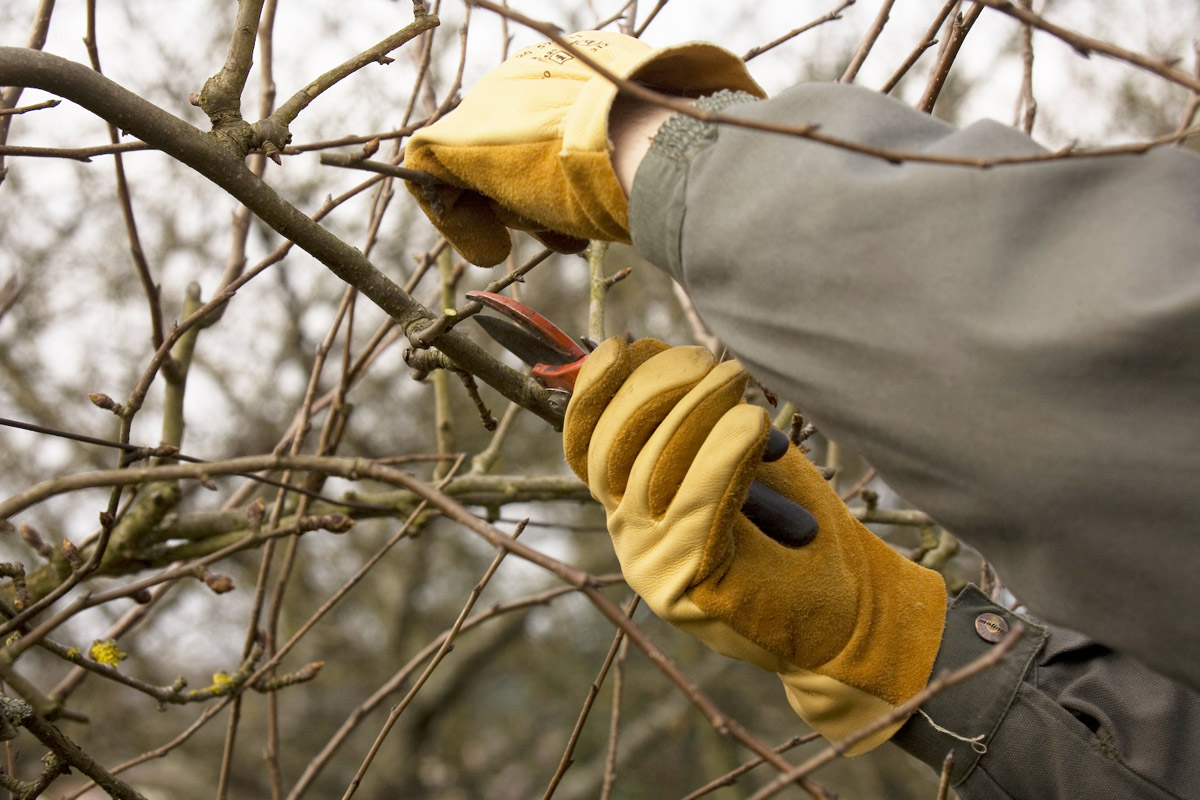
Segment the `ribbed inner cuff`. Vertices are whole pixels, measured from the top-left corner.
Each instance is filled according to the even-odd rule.
[[[666,120],[656,134],[652,145],[637,171],[630,197],[630,232],[635,248],[646,258],[682,282],[681,244],[682,228],[686,205],[687,169],[694,155],[716,142],[719,126],[681,114],[675,114]],[[722,90],[711,95],[697,99],[693,105],[706,111],[719,112],[733,105],[758,101],[754,95],[740,91]]]

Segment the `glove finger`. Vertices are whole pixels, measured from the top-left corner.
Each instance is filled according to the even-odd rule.
[[[601,344],[588,357],[578,375],[573,393],[564,418],[563,441],[565,459],[573,471],[584,481],[588,481],[588,449],[597,423],[615,394],[633,370],[651,357],[667,349],[669,345],[652,338],[639,339],[630,344],[620,337],[612,337]]]
[[[634,496],[635,486],[648,486],[646,462],[638,461],[637,484],[631,480],[630,494],[610,519],[610,531],[631,530],[632,534],[613,536],[614,546],[628,584],[651,603],[655,612],[672,620],[671,611],[695,584],[712,571],[711,564],[728,558],[728,530],[732,517],[727,508],[736,514],[757,469],[768,425],[764,409],[742,403],[728,409],[712,426],[711,431],[697,453],[665,515],[654,526],[621,525],[627,515],[631,520],[644,519],[645,511]]]
[[[628,483],[630,470],[646,442],[675,406],[713,368],[713,355],[703,347],[674,347],[653,356],[629,375],[602,414],[596,425],[588,452],[588,482],[594,495],[609,507],[620,501]]]
[[[610,401],[632,370],[628,344],[617,336],[604,341],[588,356],[579,373],[564,417],[563,432],[564,459],[581,480],[588,482],[588,450],[596,424]]]
[[[572,254],[581,252],[588,246],[589,240],[548,229],[543,225],[528,219],[498,203],[493,203],[493,209],[498,219],[508,228],[523,231],[531,235],[544,245],[556,252]]]
[[[575,254],[583,252],[589,244],[589,240],[576,237],[550,230],[528,231],[545,246],[558,253]]]
[[[409,188],[424,213],[447,240],[468,262],[481,266],[492,266],[503,261],[511,251],[511,235],[496,214],[492,202],[481,194],[448,184],[439,184],[429,187],[408,183]]]
[[[716,366],[678,402],[657,428],[638,456],[631,473],[628,495],[633,495],[635,487],[644,492],[644,501],[627,496],[626,502],[642,502],[647,515],[656,519],[664,514],[696,458],[697,454],[719,421],[729,409],[742,402],[749,376],[737,361],[727,361]]]

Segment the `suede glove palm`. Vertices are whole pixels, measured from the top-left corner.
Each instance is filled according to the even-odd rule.
[[[577,381],[564,423],[564,448],[568,462],[606,509],[610,534],[626,580],[658,616],[693,635],[717,651],[779,674],[792,707],[812,727],[834,742],[895,708],[926,686],[939,647],[947,599],[941,576],[900,556],[860,524],[802,454],[794,446],[779,462],[761,463],[769,424],[764,410],[742,402],[748,376],[736,361],[715,364],[707,350],[643,340],[632,345],[611,338],[588,357]],[[756,479],[807,508],[820,524],[815,540],[802,548],[785,548],[761,532],[739,511],[752,481]],[[866,752],[889,738],[903,724],[901,720],[851,748],[850,755]]]
[[[511,249],[508,227],[529,231],[560,252],[579,252],[590,239],[629,242],[627,202],[611,165],[607,132],[608,116],[618,88],[552,41],[524,48],[482,79],[453,112],[415,133],[406,146],[405,167],[431,173],[440,182],[431,187],[410,183],[409,188],[430,220],[468,261],[485,267],[501,262]],[[723,89],[737,89],[764,96],[737,56],[713,45],[696,43],[656,50],[636,39],[615,32],[574,33],[568,40],[616,75],[677,94],[696,97]]]

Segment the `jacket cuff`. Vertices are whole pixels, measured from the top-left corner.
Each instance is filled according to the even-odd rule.
[[[678,281],[682,282],[681,245],[685,212],[688,170],[693,157],[717,141],[718,125],[677,113],[667,119],[659,129],[649,150],[637,170],[629,199],[629,226],[633,245],[647,260],[665,270]],[[757,101],[756,96],[740,91],[723,90],[695,101],[694,106],[707,111],[719,112],[733,105]]]
[[[897,732],[892,741],[940,773],[947,753],[955,754],[950,783],[956,785],[967,777],[987,750],[988,745],[1009,709],[1036,656],[1046,641],[1047,629],[992,601],[977,587],[970,585],[959,594],[948,610],[944,635],[930,680],[962,667],[983,656],[1013,630],[1018,623],[1025,627],[1025,634],[1001,662],[984,671],[941,692],[929,701]]]

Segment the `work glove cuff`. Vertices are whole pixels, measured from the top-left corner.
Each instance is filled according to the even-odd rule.
[[[452,245],[473,263],[489,266],[503,260],[511,248],[506,225],[530,231],[554,247],[577,252],[589,238],[628,242],[628,203],[611,165],[607,118],[618,92],[616,85],[584,63],[578,55],[550,41],[520,51],[482,80],[453,113],[414,134],[406,149],[405,166],[433,174],[440,186],[409,185],[421,208]],[[724,89],[738,89],[761,97],[765,95],[736,55],[708,43],[692,43],[656,50],[635,39],[615,33],[590,31],[567,37],[573,46],[620,79],[629,79],[680,96],[698,96]]]

